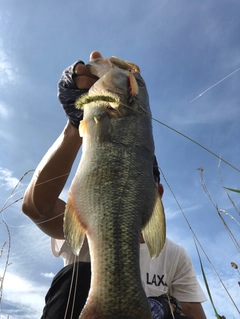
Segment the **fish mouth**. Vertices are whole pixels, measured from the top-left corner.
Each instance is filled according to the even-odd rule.
[[[110,70],[101,78],[90,88],[89,92],[83,95],[75,102],[75,108],[83,110],[85,106],[92,104],[102,107],[109,113],[109,115],[120,117],[125,115],[129,113],[129,103],[131,104],[136,98],[138,96],[139,90],[138,84],[132,72],[128,71],[128,73],[124,74],[121,72],[117,72],[114,70]]]
[[[82,96],[77,100],[75,105],[77,109],[84,109],[84,106],[96,102],[94,103],[99,103],[103,106],[108,110],[118,113],[117,108],[118,108],[120,104],[120,100],[118,96],[112,93],[108,92],[104,92],[103,94],[90,95],[86,94]]]

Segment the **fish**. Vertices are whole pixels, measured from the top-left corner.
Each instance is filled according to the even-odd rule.
[[[140,238],[141,232],[148,247],[152,258],[159,255],[164,245],[166,236],[166,230],[164,210],[153,176],[154,143],[148,93],[145,82],[140,74],[140,69],[134,64],[115,57],[93,59],[88,65],[89,70],[99,78],[90,89],[88,93],[77,101],[76,107],[84,110],[84,115],[79,127],[80,136],[83,138],[81,159],[69,190],[69,196],[64,215],[64,232],[66,240],[76,255],[80,252],[85,236],[88,240],[91,259],[91,283],[87,300],[79,319],[151,319],[151,313],[146,295],[141,283],[140,268],[139,262]]]

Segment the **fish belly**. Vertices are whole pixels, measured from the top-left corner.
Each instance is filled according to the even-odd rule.
[[[74,199],[74,204],[86,233],[89,243],[91,258],[92,276],[89,296],[80,318],[85,319],[100,319],[104,318],[127,319],[147,319],[151,317],[147,299],[141,284],[139,262],[139,241],[143,220],[148,219],[151,214],[151,206],[153,206],[153,199],[151,195],[154,191],[154,184],[148,176],[141,175],[142,168],[139,159],[133,156],[132,150],[127,151],[119,146],[109,149],[95,148],[96,152],[85,157],[77,174],[70,193]],[[101,163],[96,160],[96,155],[101,159]]]

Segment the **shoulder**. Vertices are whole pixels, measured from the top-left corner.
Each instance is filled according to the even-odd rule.
[[[166,248],[165,255],[166,253],[165,257],[171,258],[173,257],[175,262],[176,268],[175,276],[179,276],[179,273],[182,277],[184,273],[187,274],[192,273],[190,274],[195,274],[191,259],[184,247],[179,244],[176,243],[169,239],[167,239],[166,244],[167,242]]]
[[[186,255],[186,251],[184,249],[181,245],[174,242],[168,238],[166,238],[166,241],[162,252],[160,256],[161,257],[167,257],[169,260],[169,258],[174,257],[175,261],[176,259],[178,260],[183,254],[184,256]]]
[[[178,247],[182,247],[180,245],[174,242],[170,239],[167,237],[166,240],[164,248],[164,250],[168,249],[166,250],[175,250],[180,248]]]
[[[179,244],[175,242],[168,238],[166,238],[165,247],[164,245],[164,250],[167,249],[165,250],[172,251],[180,251],[184,250],[185,251],[183,247]]]
[[[182,246],[174,242],[168,238],[166,238],[166,241],[163,249],[161,253],[157,258],[151,259],[146,243],[140,245],[140,255],[142,259],[152,260],[151,261],[151,263],[161,263],[168,264],[170,268],[176,267],[176,264],[178,264],[180,259],[184,258],[187,254],[185,250],[184,250]]]
[[[197,279],[197,277],[190,257],[186,251],[181,245],[177,244],[170,240],[168,240],[167,248],[165,257],[171,259],[171,282],[169,285],[169,293],[182,302],[183,301],[190,303],[200,303],[207,300],[206,299],[205,295]],[[168,264],[169,268],[170,270],[170,266]]]
[[[182,245],[179,244],[174,242],[168,238],[167,237],[166,242],[163,251],[164,254],[170,256],[168,257],[174,256],[175,260],[177,258],[179,261],[191,262],[190,258],[188,254]]]

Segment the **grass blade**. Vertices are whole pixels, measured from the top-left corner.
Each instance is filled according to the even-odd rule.
[[[202,273],[204,281],[207,291],[208,295],[214,311],[215,313],[215,315],[217,319],[221,319],[221,317],[218,313],[214,304],[211,294],[209,286],[207,280],[204,270],[202,262],[200,255],[195,239],[194,240],[195,244],[199,259]]]
[[[235,192],[240,193],[240,190],[230,188],[224,187],[225,189]]]

